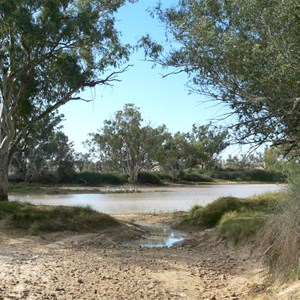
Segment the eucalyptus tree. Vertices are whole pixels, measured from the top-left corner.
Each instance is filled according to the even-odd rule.
[[[285,151],[297,154],[294,150],[300,148],[300,136],[299,132],[300,114],[300,8],[298,0],[275,1],[247,0],[234,0],[230,1],[212,0],[180,0],[174,7],[164,8],[159,5],[154,9],[153,14],[157,16],[166,27],[169,40],[167,45],[174,45],[165,49],[147,36],[142,39],[146,52],[155,62],[171,69],[170,73],[186,72],[189,77],[188,84],[193,92],[205,94],[229,106],[236,117],[232,129],[240,143],[254,143],[258,145],[267,142],[284,146]]]
[[[15,152],[21,150],[26,144],[29,133],[36,126],[40,126],[39,122],[49,114],[71,100],[82,100],[80,94],[84,89],[102,85],[111,84],[117,79],[117,75],[125,70],[124,64],[128,58],[130,47],[120,43],[119,35],[114,26],[115,21],[114,14],[127,0],[98,0],[5,0],[0,2],[0,149],[0,200],[8,200],[8,167]]]
[[[194,167],[199,166],[203,169],[210,169],[214,167],[217,163],[220,155],[229,145],[229,136],[228,131],[223,129],[220,127],[212,126],[212,124],[202,125],[195,125],[194,123],[191,133],[188,133],[189,150],[188,155],[189,153],[188,167]]]
[[[158,153],[164,141],[165,135],[165,126],[160,126],[154,129],[149,125],[142,126],[143,119],[139,110],[134,104],[126,104],[122,110],[116,112],[114,118],[110,120],[105,120],[103,126],[98,133],[90,134],[91,138],[87,143],[91,152],[97,155],[101,164],[111,171],[122,171],[128,174],[128,181],[134,183],[138,181],[138,174],[141,169],[148,169],[155,165]]]
[[[67,136],[61,131],[62,128],[61,123],[63,116],[52,113],[44,118],[39,124],[40,126],[33,128],[27,138],[26,148],[22,151],[15,154],[12,160],[12,165],[19,174],[25,178],[36,179],[46,172],[57,173],[58,169],[62,172],[62,167],[68,162],[74,165],[74,151],[72,142],[69,141]]]
[[[177,180],[179,174],[187,168],[187,162],[190,161],[190,154],[191,154],[189,145],[186,133],[176,132],[175,134],[167,133],[167,134],[163,143],[163,148],[158,157],[157,156],[160,168],[161,169],[171,174],[173,180]]]
[[[163,144],[163,150],[158,157],[159,164],[162,169],[172,174],[173,179],[177,179],[176,177],[182,172],[187,169],[190,169],[195,167],[205,169],[209,169],[215,166],[221,153],[229,144],[227,130],[218,127],[214,127],[210,124],[205,125],[193,125],[192,131],[184,133],[180,132],[173,134],[168,133]]]

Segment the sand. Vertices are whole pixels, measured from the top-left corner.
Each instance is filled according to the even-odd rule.
[[[187,239],[171,248],[156,248],[124,247],[123,243],[144,233],[142,229],[133,225],[123,227],[106,229],[101,232],[77,235],[68,232],[61,234],[50,234],[42,236],[32,236],[22,233],[1,231],[0,236],[0,299],[85,299],[89,300],[96,299],[198,299],[214,300],[225,299],[252,299],[265,289],[264,281],[267,276],[259,258],[251,253],[248,247],[235,248],[232,244],[218,236],[216,230],[212,229],[192,232]],[[118,216],[126,221],[149,223],[167,222],[171,219],[166,216]]]

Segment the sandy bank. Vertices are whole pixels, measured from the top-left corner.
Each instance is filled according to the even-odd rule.
[[[230,299],[252,299],[254,295],[258,295],[264,288],[263,282],[265,273],[259,260],[252,256],[246,248],[237,250],[225,241],[219,238],[214,230],[195,232],[184,242],[170,249],[166,248],[156,249],[127,248],[121,245],[124,241],[139,236],[143,232],[136,226],[125,227],[109,229],[94,234],[74,235],[66,233],[40,237],[26,236],[15,233],[2,231],[0,238],[0,299],[141,299],[205,299],[209,300]],[[140,221],[147,222],[168,222],[168,216],[144,216],[126,216],[127,220],[134,222]]]

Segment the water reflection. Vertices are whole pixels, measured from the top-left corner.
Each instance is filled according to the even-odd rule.
[[[158,224],[154,226],[147,226],[143,225],[144,229],[146,229],[149,233],[149,235],[143,239],[135,240],[124,244],[124,246],[129,247],[155,248],[168,247],[172,247],[174,244],[184,240],[187,236],[187,233],[179,230],[172,229],[170,226]]]
[[[101,194],[75,194],[53,195],[25,195],[21,196],[11,195],[10,200],[26,201],[35,204],[55,205],[78,206],[90,206],[94,209],[109,214],[133,214],[156,213],[164,213],[178,211],[188,211],[194,204],[205,205],[222,196],[227,196],[246,197],[272,191],[277,191],[281,189],[280,185],[270,184],[245,184],[225,185],[209,185],[182,187],[172,187],[157,189],[148,189],[144,190],[140,193],[123,193]]]

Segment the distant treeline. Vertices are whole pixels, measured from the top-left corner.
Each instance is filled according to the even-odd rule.
[[[169,183],[184,183],[188,184],[199,183],[205,183],[221,181],[225,181],[240,182],[244,181],[251,182],[283,182],[287,179],[282,173],[260,169],[222,169],[207,171],[195,169],[194,170],[181,172],[177,174],[176,179],[170,174],[156,171],[152,172],[139,172],[138,177],[138,183],[142,184],[161,185]],[[33,182],[43,184],[70,184],[88,186],[119,185],[123,185],[128,183],[128,175],[124,173],[110,173],[88,172],[77,172],[70,176],[62,177],[52,173],[44,174],[33,180],[27,179],[29,183]],[[21,177],[11,176],[10,179],[11,182],[21,182],[25,180]]]

